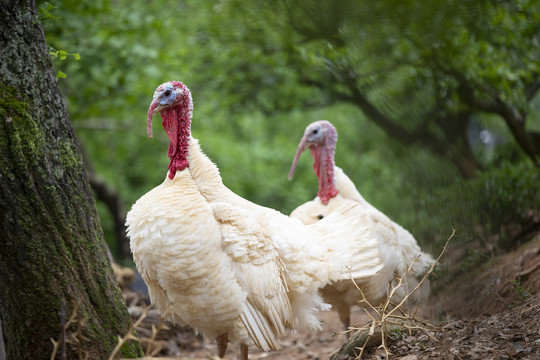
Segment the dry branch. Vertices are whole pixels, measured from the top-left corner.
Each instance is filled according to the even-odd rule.
[[[151,309],[151,305],[145,307],[140,317],[135,323],[131,323],[127,334],[123,336],[119,336],[118,343],[111,354],[108,360],[113,360],[117,358],[117,354],[125,343],[130,340],[138,340],[134,334],[135,332],[135,328],[139,326],[147,315],[148,311]]]
[[[55,359],[60,347],[61,350],[61,359],[66,359],[66,344],[74,344],[77,348],[79,360],[85,360],[89,358],[88,352],[84,351],[82,343],[90,340],[82,334],[85,324],[85,320],[78,317],[79,304],[74,304],[73,311],[67,322],[66,321],[66,315],[65,302],[62,302],[61,309],[59,313],[60,317],[60,335],[58,341],[50,339],[53,344],[53,351],[51,355],[51,360]],[[70,333],[68,331],[73,325],[76,325],[75,330]]]
[[[338,360],[342,355],[346,355],[360,359],[373,338],[377,334],[375,330],[379,329],[380,337],[380,343],[379,348],[383,347],[387,360],[391,354],[388,348],[387,342],[391,330],[396,327],[405,328],[411,334],[413,330],[420,330],[433,339],[426,328],[435,329],[430,324],[416,316],[416,311],[412,314],[404,311],[404,307],[411,295],[418,291],[422,285],[434,271],[435,267],[445,252],[450,241],[455,236],[455,230],[453,229],[452,233],[446,242],[440,254],[427,271],[419,282],[412,291],[406,293],[404,297],[398,304],[394,304],[391,299],[398,289],[404,285],[404,280],[407,274],[412,271],[412,267],[418,258],[413,259],[404,273],[390,282],[386,300],[377,307],[372,305],[366,298],[362,290],[351,276],[351,279],[362,296],[360,303],[367,304],[362,308],[371,319],[365,326],[357,328],[351,328],[356,332],[347,343],[328,357],[328,360]]]

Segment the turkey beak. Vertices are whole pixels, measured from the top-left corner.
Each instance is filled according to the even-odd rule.
[[[156,113],[161,112],[164,108],[166,106],[161,105],[158,101],[153,101],[150,106],[148,111],[147,118],[147,136],[152,139],[152,118]]]
[[[298,162],[299,158],[303,152],[308,146],[308,144],[307,137],[304,135],[301,140],[299,144],[298,149],[292,164],[288,177],[289,180],[293,179],[292,178]]]

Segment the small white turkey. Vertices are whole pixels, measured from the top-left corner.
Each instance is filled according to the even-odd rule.
[[[422,252],[415,239],[409,232],[366,201],[360,194],[351,180],[334,162],[334,158],[337,140],[337,131],[329,121],[321,120],[308,125],[301,140],[289,174],[289,180],[293,175],[299,158],[305,149],[309,148],[313,158],[313,169],[318,179],[319,189],[315,199],[297,207],[289,216],[300,219],[304,224],[312,224],[325,218],[344,205],[356,204],[353,214],[367,218],[371,238],[376,238],[379,243],[381,258],[384,263],[383,269],[373,277],[356,280],[370,304],[376,306],[386,299],[389,283],[395,283],[396,278],[403,275],[413,260],[418,257],[409,273],[405,277],[405,286],[399,288],[392,300],[399,302],[414,288],[434,261],[430,255]],[[329,302],[337,312],[345,328],[349,328],[351,307],[362,300],[358,290],[351,282],[343,281],[328,285],[321,291],[325,301]],[[411,295],[410,299],[417,305],[429,297],[429,281],[426,280],[418,291]]]
[[[377,242],[367,236],[364,216],[353,216],[356,205],[343,207],[323,221],[308,226],[277,211],[254,204],[235,194],[224,185],[217,167],[201,150],[196,139],[192,139],[190,130],[193,106],[190,92],[182,82],[172,81],[160,85],[156,90],[148,112],[148,136],[152,136],[151,120],[154,113],[161,112],[163,126],[170,139],[168,154],[170,158],[169,171],[163,183],[141,197],[133,206],[127,216],[128,233],[133,257],[138,269],[148,286],[152,303],[171,320],[179,324],[187,324],[208,337],[216,338],[219,356],[224,357],[228,342],[240,344],[240,357],[247,360],[249,346],[254,345],[264,350],[279,349],[279,336],[286,334],[286,328],[320,329],[316,315],[318,310],[327,308],[317,290],[331,282],[349,278],[349,273],[358,278],[372,276],[382,268]]]

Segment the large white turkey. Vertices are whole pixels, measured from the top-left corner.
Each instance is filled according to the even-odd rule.
[[[314,161],[313,168],[318,179],[319,189],[315,199],[297,207],[289,216],[300,219],[304,224],[313,224],[325,218],[344,205],[358,204],[350,213],[367,219],[370,238],[376,238],[379,243],[379,249],[384,265],[383,269],[373,277],[355,280],[361,287],[368,301],[375,307],[387,298],[388,285],[398,277],[403,275],[413,259],[418,258],[405,278],[406,282],[396,293],[392,300],[399,301],[415,288],[425,272],[434,261],[430,255],[422,252],[415,239],[408,231],[382,213],[364,199],[348,176],[334,162],[337,134],[335,127],[329,121],[321,120],[308,125],[301,140],[289,174],[289,180],[293,176],[299,157],[309,147]],[[349,327],[351,307],[361,301],[361,296],[356,287],[349,281],[343,281],[328,285],[322,291],[324,299],[333,305],[346,329]],[[409,297],[415,303],[420,303],[429,297],[429,281],[426,280],[420,289]]]
[[[326,308],[317,290],[333,281],[347,279],[351,273],[360,279],[375,274],[382,266],[376,241],[367,237],[364,217],[353,216],[355,205],[343,207],[323,221],[308,226],[277,211],[254,204],[235,194],[224,185],[216,167],[201,150],[196,139],[192,139],[190,129],[193,106],[190,92],[182,82],[172,81],[160,85],[156,90],[148,112],[148,136],[152,134],[151,123],[153,114],[161,112],[162,124],[170,139],[168,154],[170,158],[169,171],[163,183],[140,198],[127,215],[127,223],[133,257],[138,269],[148,286],[152,303],[177,324],[187,324],[209,337],[217,339],[219,357],[224,357],[228,341],[241,345],[241,359],[247,359],[248,346],[254,345],[264,350],[279,349],[279,338],[289,328],[319,329],[316,311]]]

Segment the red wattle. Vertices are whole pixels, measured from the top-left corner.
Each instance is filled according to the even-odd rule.
[[[192,109],[192,104],[188,89],[184,87],[184,95],[181,100],[176,106],[166,109],[161,112],[162,120],[162,124],[170,140],[168,155],[170,157],[169,168],[169,178],[173,179],[177,171],[181,171],[189,166],[187,159],[189,148],[189,144]],[[184,85],[178,82],[180,87]]]
[[[335,188],[334,179],[334,162],[333,158],[334,156],[333,149],[328,149],[323,146],[310,147],[314,162],[313,165],[314,171],[318,179],[319,187],[317,196],[318,196],[322,204],[327,205],[330,199],[338,195],[339,191]]]

